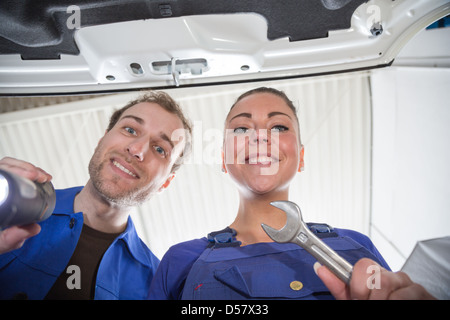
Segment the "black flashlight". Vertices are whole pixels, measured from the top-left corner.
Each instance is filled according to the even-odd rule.
[[[19,226],[42,221],[48,218],[52,213],[55,207],[56,199],[55,191],[51,182],[42,183],[38,183],[4,170],[0,170],[0,230],[13,226]]]

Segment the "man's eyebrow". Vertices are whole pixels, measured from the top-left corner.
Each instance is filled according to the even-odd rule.
[[[160,138],[165,141],[166,141],[170,144],[172,149],[174,148],[174,145],[172,141],[166,134],[162,132],[161,134],[160,132]]]
[[[136,116],[130,115],[126,115],[124,116],[119,120],[122,120],[128,118],[134,119],[134,120],[140,124],[143,124],[144,122],[145,121],[141,118]]]
[[[144,124],[145,121],[141,118],[133,115],[124,115],[120,120],[128,118],[130,118],[134,120],[140,124]],[[162,140],[166,141],[170,144],[172,149],[174,148],[174,145],[171,139],[163,132],[162,131],[159,135]]]

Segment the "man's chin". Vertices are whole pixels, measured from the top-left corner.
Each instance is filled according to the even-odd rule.
[[[147,192],[132,191],[127,193],[122,192],[105,188],[98,190],[99,194],[108,202],[117,206],[126,207],[131,207],[140,205],[147,201],[151,198],[151,194]]]
[[[140,189],[135,186],[127,185],[123,180],[116,177],[110,180],[103,180],[99,173],[101,172],[102,166],[101,166],[96,170],[91,173],[91,178],[92,184],[98,195],[102,198],[107,202],[118,206],[129,207],[136,206],[141,204],[146,201],[151,197],[151,193],[149,188]]]

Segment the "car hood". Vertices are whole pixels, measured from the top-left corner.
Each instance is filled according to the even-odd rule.
[[[383,67],[391,64],[401,49],[415,34],[434,21],[450,13],[450,0],[422,1],[418,0],[398,1],[328,0],[315,1],[305,0],[260,0],[256,1],[218,0],[178,0],[165,2],[142,0],[119,1],[115,0],[75,0],[67,1],[42,0],[38,1],[0,1],[0,95],[12,95],[105,92],[135,89],[178,87],[268,79],[278,79]]]

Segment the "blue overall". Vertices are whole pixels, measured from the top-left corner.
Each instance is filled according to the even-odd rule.
[[[314,272],[313,265],[317,260],[302,248],[294,244],[260,243],[244,246],[234,245],[235,239],[227,240],[230,234],[226,232],[215,235],[214,243],[204,250],[192,266],[185,282],[182,299],[197,299],[201,300],[214,299],[333,299],[327,288]],[[334,229],[322,235],[324,241],[340,255],[352,264],[364,257],[372,259],[388,269],[387,264],[367,237],[355,231],[340,229]]]

